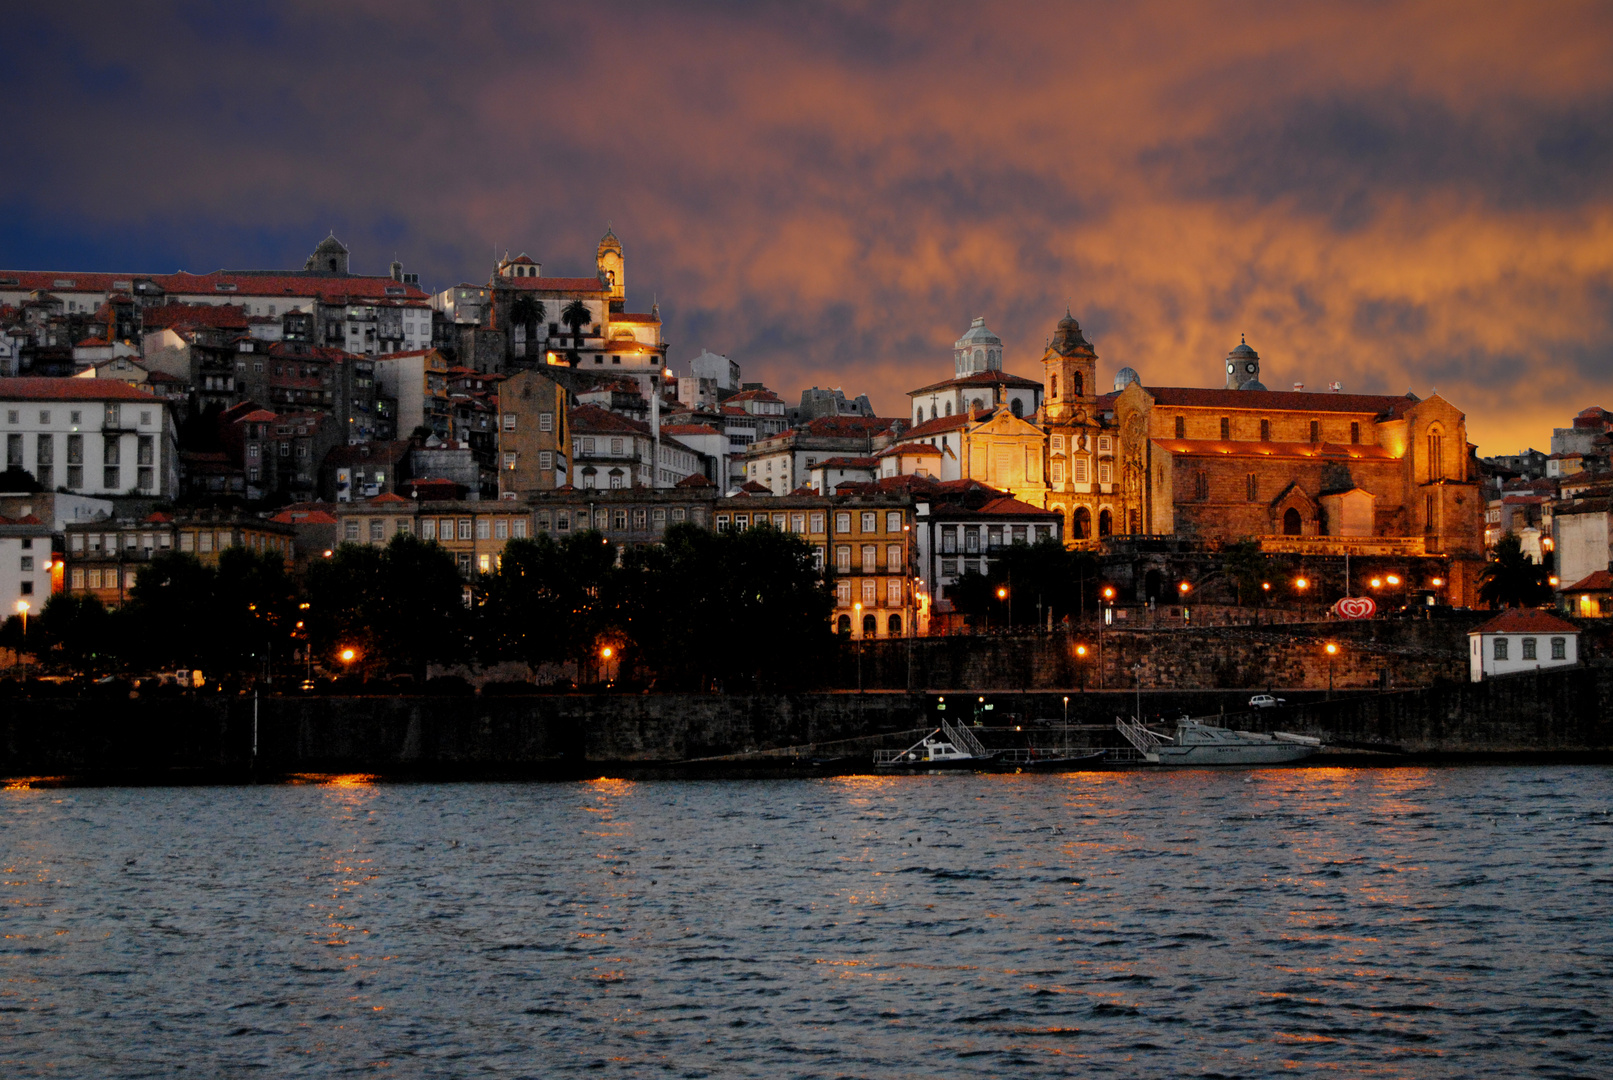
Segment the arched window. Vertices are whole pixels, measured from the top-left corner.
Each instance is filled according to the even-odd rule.
[[[842,614],[837,618],[836,631],[842,635],[849,635],[852,629],[850,616]]]
[[[1083,540],[1091,538],[1092,523],[1090,511],[1085,507],[1078,507],[1073,514],[1072,532],[1074,539]]]
[[[902,632],[902,617],[898,614],[891,614],[887,621],[887,631],[890,636],[899,636]]]
[[[919,423],[923,423],[925,420],[924,408],[920,405],[917,412],[917,419]]]
[[[953,414],[952,402],[948,400],[945,407],[945,415],[950,416]]]
[[[1098,521],[1098,532],[1099,538],[1106,538],[1112,535],[1112,515],[1109,509],[1105,508],[1100,510]]]
[[[877,634],[877,619],[875,615],[871,614],[867,614],[863,616],[862,625],[862,632],[865,637]]]
[[[1283,535],[1297,536],[1302,534],[1302,518],[1298,509],[1291,507],[1285,511],[1283,518]]]
[[[1072,374],[1072,382],[1071,386],[1072,392],[1072,396],[1079,397],[1083,395],[1083,384],[1082,375],[1078,372]]]
[[[983,399],[977,398],[971,402],[971,408],[975,410],[983,410]]]
[[[1438,423],[1430,426],[1427,432],[1428,480],[1433,481],[1443,478],[1444,474],[1442,451],[1443,433]]]
[[[1014,398],[1011,402],[1011,408],[1012,414],[1016,417],[1023,417],[1022,404],[1019,398]]]
[[[1058,399],[1058,374],[1052,374],[1050,381],[1050,396],[1054,399]]]

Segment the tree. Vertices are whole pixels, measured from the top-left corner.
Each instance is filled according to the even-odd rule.
[[[1493,609],[1500,607],[1533,607],[1548,602],[1553,594],[1545,567],[1534,562],[1523,552],[1521,540],[1515,533],[1509,532],[1498,541],[1492,560],[1480,572],[1479,599]]]
[[[95,671],[111,665],[118,640],[113,625],[113,618],[96,597],[63,592],[54,594],[30,623],[30,637],[38,636],[33,645],[44,662],[59,661],[75,671]]]
[[[524,328],[527,348],[527,356],[533,356],[538,338],[538,326],[547,318],[547,310],[544,304],[530,295],[523,292],[517,296],[511,304],[510,317],[512,324]]]
[[[1239,605],[1261,601],[1266,593],[1261,584],[1270,582],[1271,572],[1267,557],[1262,551],[1258,540],[1247,539],[1226,545],[1222,549],[1224,571],[1235,592]]]
[[[385,548],[351,544],[339,545],[330,559],[317,561],[310,569],[307,621],[311,648],[333,660],[345,649],[353,648],[367,668],[381,668],[423,676],[428,663],[460,661],[469,653],[468,620],[463,600],[465,586],[452,555],[440,547],[409,534],[397,534]]]
[[[561,311],[560,319],[567,325],[573,336],[580,334],[582,327],[589,324],[592,320],[592,315],[584,301],[576,298]]]
[[[0,473],[0,493],[13,494],[30,494],[42,491],[41,486],[32,473],[13,464]]]
[[[159,555],[141,569],[127,601],[119,611],[119,622],[125,624],[118,640],[123,659],[142,667],[191,667],[215,671],[221,636],[215,623],[214,592],[216,572],[188,553],[170,552]]]
[[[1016,625],[1035,625],[1040,618],[1044,627],[1050,613],[1054,623],[1096,608],[1098,569],[1095,558],[1088,552],[1069,551],[1060,541],[1044,536],[1034,544],[1016,543],[999,551],[991,560],[989,576],[970,570],[946,591],[956,610],[981,620],[989,614],[992,624],[1008,626],[1010,608]],[[1013,600],[1012,604],[997,598],[998,590],[1006,590]]]

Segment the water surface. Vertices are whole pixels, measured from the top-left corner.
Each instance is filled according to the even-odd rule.
[[[0,792],[0,1073],[8,1077],[238,1075],[869,1077],[954,1076],[1613,1076],[1612,769],[1544,768],[1204,771],[831,779],[822,781],[393,785],[346,777],[311,785],[161,789],[13,789]]]

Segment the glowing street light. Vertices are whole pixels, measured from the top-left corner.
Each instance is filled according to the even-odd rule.
[[[31,605],[25,600],[17,600],[16,609],[22,620],[22,633],[24,641],[17,650],[17,655],[22,667],[22,681],[25,690],[27,675],[25,654],[23,650],[26,646],[27,626],[27,621]]]
[[[1371,588],[1376,589],[1381,588],[1383,583],[1381,578],[1373,577],[1375,578],[1370,579],[1369,584]]]
[[[1304,577],[1297,577],[1294,582],[1294,587],[1298,590],[1302,591],[1308,589],[1310,582]]]
[[[1324,649],[1329,661],[1329,673],[1328,698],[1330,701],[1334,688],[1334,661],[1340,650],[1339,646],[1336,642],[1330,641],[1325,644]]]
[[[1432,579],[1431,584],[1436,588],[1442,587],[1445,583],[1444,579],[1440,577],[1436,577]]]
[[[600,656],[606,661],[610,660],[613,655],[613,650],[610,646],[606,646],[601,649]]]
[[[340,651],[339,656],[342,662],[349,665],[355,661],[357,657],[357,653],[355,649],[351,648],[346,648]]]

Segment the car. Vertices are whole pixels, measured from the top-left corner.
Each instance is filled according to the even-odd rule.
[[[1249,701],[1249,707],[1256,709],[1261,709],[1279,706],[1285,704],[1285,699],[1268,694],[1258,694],[1251,697]]]

